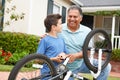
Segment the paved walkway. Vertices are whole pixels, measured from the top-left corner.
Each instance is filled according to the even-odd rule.
[[[10,72],[0,72],[0,80],[8,80],[8,77]]]
[[[112,72],[111,71],[110,76],[117,77],[119,77],[120,79],[120,73]]]
[[[0,80],[8,80],[9,72],[0,72]],[[115,77],[119,77],[120,79],[120,73],[111,72],[110,75],[111,76]]]

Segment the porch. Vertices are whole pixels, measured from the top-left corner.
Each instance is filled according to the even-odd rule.
[[[116,26],[116,17],[117,16],[113,15],[112,22],[112,31],[111,36],[112,48],[115,49],[120,49],[120,35],[119,34],[115,35],[116,28],[115,30]],[[119,20],[119,27],[120,29],[120,18]],[[119,29],[117,30],[120,32]]]
[[[112,36],[111,40],[112,39],[111,41],[112,43],[112,48],[115,49],[120,49],[120,36]]]

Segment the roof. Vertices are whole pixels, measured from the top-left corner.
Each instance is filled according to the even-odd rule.
[[[77,1],[83,4],[81,5],[84,7],[94,7],[107,6],[120,6],[120,0],[75,0]]]
[[[72,2],[80,6],[81,6],[81,7],[84,13],[85,12],[90,12],[103,11],[113,11],[120,10],[120,0],[71,0]]]

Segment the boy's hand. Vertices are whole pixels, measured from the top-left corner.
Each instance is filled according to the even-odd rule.
[[[64,60],[62,60],[61,57],[57,56],[49,59],[52,59],[50,60],[60,63]]]
[[[57,56],[61,58],[61,60],[65,60],[67,56],[66,54],[62,52],[63,53],[61,53]]]

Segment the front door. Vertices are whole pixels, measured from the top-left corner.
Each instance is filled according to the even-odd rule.
[[[92,29],[93,29],[93,27],[94,17],[89,15],[83,15],[83,19],[81,23],[82,24]]]

